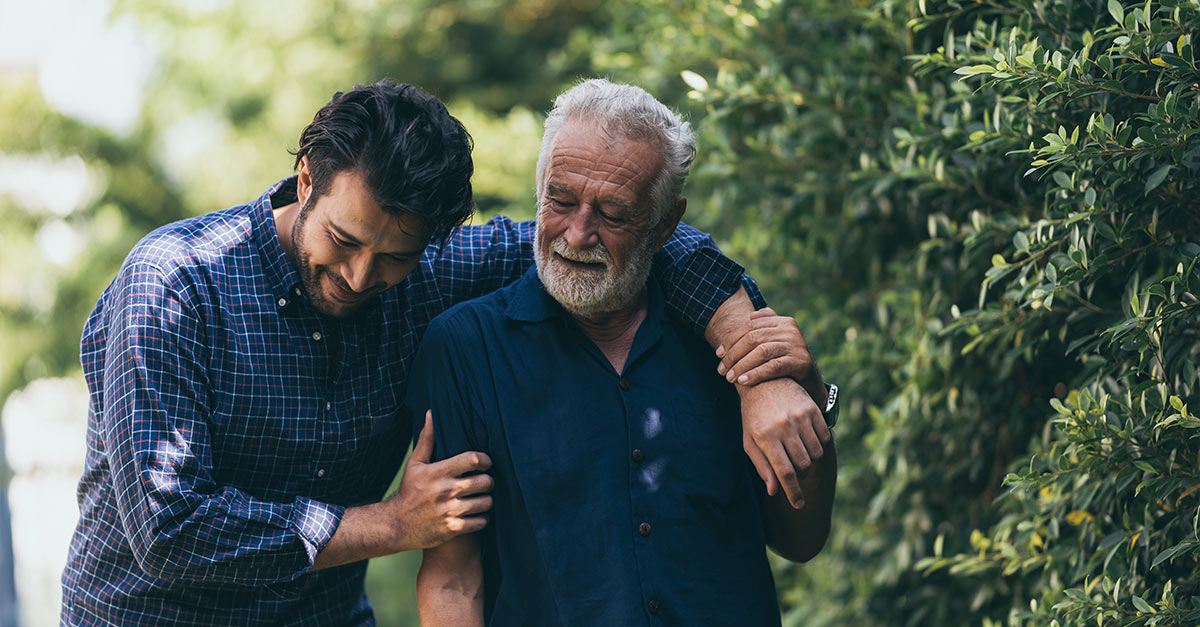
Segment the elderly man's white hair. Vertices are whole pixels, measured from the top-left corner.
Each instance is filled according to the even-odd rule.
[[[654,224],[662,219],[680,196],[696,151],[696,140],[690,125],[678,114],[639,87],[614,83],[605,79],[589,79],[581,82],[557,97],[544,125],[544,135],[536,168],[537,197],[540,203],[549,153],[557,133],[565,122],[575,120],[599,124],[605,132],[623,139],[647,142],[659,146],[664,161],[661,170],[652,181],[649,193]]]

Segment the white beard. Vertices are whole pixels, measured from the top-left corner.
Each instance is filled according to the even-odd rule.
[[[654,253],[652,236],[648,234],[631,254],[629,261],[621,271],[614,270],[611,256],[602,243],[583,251],[572,250],[563,238],[559,237],[550,242],[549,251],[544,253],[541,243],[541,225],[535,229],[534,245],[535,261],[539,276],[548,293],[566,309],[577,315],[591,316],[620,310],[636,300],[646,283],[652,263]],[[576,269],[559,260],[554,253],[570,260],[585,263],[602,263],[606,269],[602,272]]]

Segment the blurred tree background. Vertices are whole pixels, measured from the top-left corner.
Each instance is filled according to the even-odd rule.
[[[838,434],[842,471],[834,535],[824,552],[808,565],[775,564],[787,625],[1200,624],[1200,200],[1200,77],[1192,40],[1200,30],[1200,4],[1193,0],[1135,2],[875,0],[649,0],[633,3],[570,0],[372,1],[251,3],[119,1],[113,15],[135,23],[157,54],[136,124],[119,134],[54,110],[31,74],[0,74],[0,164],[48,162],[87,171],[86,199],[68,212],[51,212],[0,194],[0,338],[0,400],[43,377],[78,377],[78,338],[83,319],[132,244],[153,226],[248,200],[289,171],[297,133],[335,89],[388,76],[422,85],[446,100],[476,138],[476,200],[481,213],[532,217],[533,172],[544,109],[579,76],[600,75],[636,83],[688,114],[700,132],[701,152],[688,188],[690,223],[706,229],[759,279],[774,307],[795,313],[827,378],[841,383],[846,404]],[[368,584],[381,624],[413,625],[414,555],[373,562]]]

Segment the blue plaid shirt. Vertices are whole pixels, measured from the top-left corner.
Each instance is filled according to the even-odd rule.
[[[492,291],[520,277],[532,263],[533,224],[495,218],[485,225],[463,227],[444,246],[430,245],[416,271],[364,311],[347,320],[320,316],[302,294],[300,278],[279,242],[271,209],[295,202],[295,177],[279,182],[252,203],[167,225],[146,236],[132,251],[84,325],[81,360],[90,395],[85,469],[77,491],[81,513],[63,576],[63,621],[67,624],[372,624],[373,614],[364,592],[365,562],[313,572],[313,559],[333,535],[345,508],[378,501],[398,471],[412,431],[401,410],[410,362],[428,321],[451,305]],[[682,225],[654,262],[670,311],[699,334],[717,307],[742,284],[759,303],[762,298],[738,265],[721,255],[707,235]]]

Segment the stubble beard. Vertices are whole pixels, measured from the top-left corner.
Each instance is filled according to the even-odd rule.
[[[356,312],[362,305],[351,306],[334,302],[327,298],[321,280],[322,274],[329,275],[330,280],[339,282],[344,288],[349,289],[340,279],[323,267],[314,268],[310,260],[310,255],[305,244],[305,232],[303,227],[315,205],[315,194],[310,194],[308,201],[302,206],[292,228],[292,240],[297,262],[297,270],[300,276],[301,282],[310,302],[321,314],[337,318],[345,318]],[[365,298],[363,304],[369,300]]]

